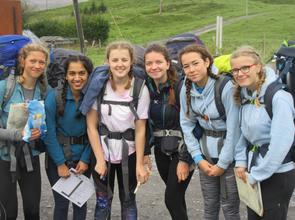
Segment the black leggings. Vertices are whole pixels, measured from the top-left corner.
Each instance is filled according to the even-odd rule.
[[[40,220],[39,214],[41,194],[41,180],[40,165],[39,156],[32,157],[33,171],[28,173],[26,167],[19,167],[19,178],[17,181],[19,185],[22,197],[23,203],[23,207],[24,215],[26,220]],[[3,206],[5,213],[1,213],[1,220],[7,219],[8,220],[16,220],[18,213],[17,188],[16,182],[13,183],[12,181],[10,169],[10,162],[8,161],[0,160],[0,172],[1,176],[0,187],[0,201]]]
[[[263,201],[264,213],[262,217],[259,216],[253,211],[249,208],[247,208],[248,214],[248,220],[286,220],[287,216],[289,203],[294,189],[295,183],[295,170],[293,170],[283,173],[277,173],[273,175],[267,180],[261,182],[262,200]]]
[[[162,179],[166,183],[165,196],[165,204],[168,209],[173,220],[188,220],[186,205],[185,200],[185,193],[194,171],[191,171],[188,177],[185,181],[178,182],[176,171],[177,165],[179,161],[178,156],[168,156],[160,151],[160,147],[155,147],[154,150],[155,157],[157,168]]]

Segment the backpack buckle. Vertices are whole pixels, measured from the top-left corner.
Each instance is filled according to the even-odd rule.
[[[163,130],[165,131],[165,136],[171,136],[171,131],[166,129],[167,130]]]

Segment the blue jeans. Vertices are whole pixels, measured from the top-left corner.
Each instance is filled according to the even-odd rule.
[[[136,174],[136,162],[135,153],[129,156],[128,164],[129,186],[129,197],[127,200],[124,190],[123,178],[121,164],[110,164],[110,169],[105,179],[100,179],[98,174],[93,168],[92,175],[94,180],[96,191],[96,200],[95,215],[94,220],[111,220],[111,207],[113,196],[114,187],[115,173],[117,173],[117,177],[119,189],[119,197],[121,205],[121,220],[137,220],[137,209],[134,191],[136,187],[137,183]],[[94,167],[96,162],[95,159],[92,161]]]
[[[55,203],[54,211],[54,215],[53,219],[56,220],[67,220],[68,216],[69,200],[65,198],[56,192],[52,190],[53,192],[54,199]],[[60,177],[58,176],[57,167],[50,157],[48,159],[48,167],[46,170],[47,175],[51,186],[52,186],[57,182]],[[84,220],[86,219],[87,209],[87,203],[85,203],[81,208],[78,206],[72,203],[73,207],[73,220]],[[89,177],[90,172],[86,172],[85,175]]]

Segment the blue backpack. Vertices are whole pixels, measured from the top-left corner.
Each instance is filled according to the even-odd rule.
[[[0,36],[0,80],[2,80],[6,78],[9,74],[14,74],[17,67],[17,61],[19,50],[25,45],[31,42],[31,39],[27,37],[20,35],[2,35],[4,36]]]

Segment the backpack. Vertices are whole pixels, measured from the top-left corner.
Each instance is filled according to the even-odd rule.
[[[68,57],[72,55],[72,56],[83,55],[83,54],[77,51],[61,48],[52,48],[50,51],[50,62],[47,68],[46,72],[48,83],[52,88],[56,88],[58,86],[58,82],[64,80],[65,76],[65,71],[63,66],[65,61]]]
[[[167,40],[167,41],[165,44],[166,48],[167,48],[173,65],[179,74],[180,73],[182,72],[182,68],[180,64],[178,62],[178,54],[180,51],[180,50],[189,45],[194,44],[204,45],[204,44],[199,38],[199,37],[193,34],[189,33],[186,33],[182,34],[174,36]]]
[[[0,80],[7,78],[9,74],[14,74],[16,70],[17,66],[18,53],[22,47],[31,42],[31,39],[27,37],[20,35],[2,35],[4,36],[0,36]]]
[[[6,88],[3,99],[2,108],[3,109],[10,99],[13,93],[16,83],[15,75],[16,73],[18,61],[18,57],[20,49],[26,45],[26,44],[31,43],[31,39],[27,37],[20,35],[2,35],[4,36],[0,36],[0,80],[5,80],[7,81],[6,86]]]

